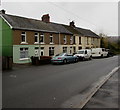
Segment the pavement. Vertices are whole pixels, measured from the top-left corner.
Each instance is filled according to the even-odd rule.
[[[54,65],[34,66],[16,67],[9,71],[4,71],[2,76],[3,82],[3,107],[6,108],[70,108],[72,103],[72,107],[79,103],[81,97],[81,93],[88,89],[90,85],[97,81],[101,77],[106,76],[111,70],[117,66],[118,57],[116,56],[114,57],[102,59],[94,59],[90,61],[87,61],[75,63],[64,65]]]
[[[104,85],[103,83],[103,85],[93,96],[89,101],[83,108],[83,110],[86,110],[86,108],[94,108],[92,109],[99,108],[119,108],[118,99],[118,84],[119,86],[118,77],[118,73],[120,72],[115,72],[108,80]]]

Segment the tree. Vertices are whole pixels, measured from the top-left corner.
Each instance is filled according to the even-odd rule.
[[[108,37],[108,36],[102,33],[99,34],[99,35],[101,38],[101,48],[111,49],[109,50],[111,51],[115,54],[120,54],[120,38],[119,36],[118,40],[114,40],[116,41],[112,40],[112,37]],[[116,37],[116,39],[117,39],[117,38]]]

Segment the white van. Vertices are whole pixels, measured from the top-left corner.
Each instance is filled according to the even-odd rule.
[[[92,48],[92,57],[107,57],[108,55],[108,50],[107,52],[105,48]]]
[[[74,56],[76,56],[80,59],[78,60],[84,60],[88,59],[91,60],[92,58],[91,49],[80,49],[82,50],[78,50]]]

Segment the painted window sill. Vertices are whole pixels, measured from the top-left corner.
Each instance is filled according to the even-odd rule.
[[[35,42],[34,44],[39,44],[39,42]]]
[[[51,43],[49,44],[53,44],[55,43]]]
[[[46,44],[43,42],[39,43],[42,44]]]
[[[29,58],[20,58],[19,60],[22,61],[31,59]]]
[[[26,42],[21,42],[21,44],[29,44]]]

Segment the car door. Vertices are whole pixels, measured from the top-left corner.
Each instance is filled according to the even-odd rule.
[[[72,56],[68,54],[67,55],[67,60],[70,62],[72,62]]]
[[[65,53],[64,58],[65,60],[66,58],[67,62],[69,62],[70,59],[67,53],[66,55]]]
[[[70,61],[71,62],[75,61],[74,60],[74,59],[73,55],[69,55]]]

